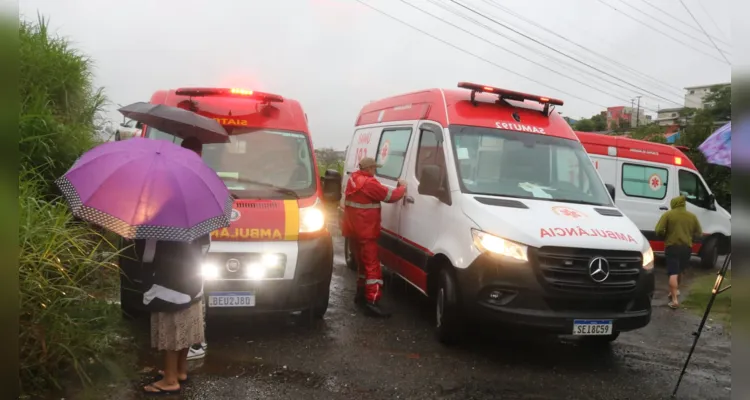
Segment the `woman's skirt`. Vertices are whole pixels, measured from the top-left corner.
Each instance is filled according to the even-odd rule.
[[[200,301],[192,304],[189,308],[174,312],[157,312],[151,314],[151,346],[158,350],[177,351],[185,349],[195,344],[205,342],[204,320],[203,303]]]

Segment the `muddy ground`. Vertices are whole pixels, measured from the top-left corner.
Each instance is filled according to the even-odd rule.
[[[567,399],[667,399],[674,387],[700,318],[686,310],[673,311],[667,307],[666,282],[663,267],[657,271],[658,292],[654,300],[654,312],[651,324],[642,330],[625,333],[608,349],[596,350],[582,346],[573,339],[554,337],[523,337],[505,335],[494,327],[478,328],[469,342],[454,348],[446,348],[436,341],[431,330],[433,310],[430,304],[406,284],[394,277],[388,284],[384,301],[396,313],[390,320],[375,320],[362,315],[352,302],[355,286],[355,273],[344,266],[342,243],[338,240],[330,308],[324,319],[310,325],[294,316],[257,320],[212,321],[207,330],[209,346],[205,359],[192,362],[191,380],[178,398],[191,399]],[[729,399],[731,394],[730,361],[730,337],[718,323],[709,322],[681,386],[678,399]],[[114,395],[113,399],[142,398],[137,392],[140,383],[148,383],[145,378]],[[143,356],[139,367],[149,368],[157,365],[151,356]],[[687,276],[704,273],[694,268]]]

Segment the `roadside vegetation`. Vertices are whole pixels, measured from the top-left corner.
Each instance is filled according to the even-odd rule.
[[[53,181],[67,170],[82,153],[99,143],[96,132],[98,116],[105,101],[102,91],[92,86],[91,61],[71,47],[65,39],[52,36],[45,20],[40,17],[36,22],[22,21],[19,28],[20,62],[20,90],[21,108],[19,121],[21,164],[19,188],[20,225],[19,229],[20,349],[20,380],[23,393],[28,396],[50,390],[61,389],[69,377],[77,377],[84,385],[92,382],[92,371],[119,371],[114,359],[122,360],[123,338],[125,334],[118,307],[106,301],[116,290],[118,283],[115,246],[113,240],[74,219],[66,203],[59,196]]]
[[[691,282],[687,298],[682,302],[682,306],[701,316],[703,315],[712,295],[712,289],[715,283],[717,277],[716,273],[697,277]],[[731,333],[731,307],[732,303],[731,288],[728,291],[718,294],[713,304],[709,316],[709,320],[723,322],[726,331]],[[722,288],[731,285],[731,271],[728,270],[722,284]]]

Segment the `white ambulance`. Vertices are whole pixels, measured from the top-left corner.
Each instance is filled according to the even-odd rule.
[[[616,339],[620,332],[645,327],[651,319],[651,299],[654,291],[653,254],[650,245],[633,222],[617,209],[607,189],[572,129],[553,108],[563,101],[470,83],[459,83],[459,89],[433,89],[401,95],[370,103],[360,111],[346,158],[345,173],[350,175],[364,156],[375,157],[383,166],[377,172],[377,179],[393,188],[400,177],[408,182],[408,192],[401,202],[382,205],[382,230],[378,245],[382,264],[436,301],[436,332],[443,343],[453,343],[460,338],[466,319],[493,320],[515,328],[585,336],[592,343],[607,343]],[[354,263],[347,242],[347,260],[351,267]]]
[[[693,253],[701,258],[700,265],[704,268],[715,268],[718,256],[729,253],[731,238],[731,215],[717,203],[713,195],[695,166],[678,147],[628,138],[583,132],[575,132],[588,153],[604,182],[615,187],[615,203],[636,225],[650,242],[653,250],[658,253],[664,253],[664,240],[655,236],[654,229],[661,215],[669,209],[670,199],[684,194],[687,201],[686,209],[697,216],[704,233],[702,239],[696,239],[693,246]]]

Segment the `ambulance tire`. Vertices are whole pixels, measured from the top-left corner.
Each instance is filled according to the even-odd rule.
[[[463,330],[464,324],[462,319],[458,294],[458,286],[455,278],[450,268],[443,268],[439,269],[438,284],[435,295],[436,325],[436,332],[438,340],[443,344],[449,346],[454,345],[459,343],[463,335]]]
[[[718,241],[716,237],[712,237],[707,239],[701,247],[700,254],[701,259],[699,264],[701,269],[710,270],[715,268],[718,260]]]
[[[355,271],[357,270],[357,265],[350,247],[350,242],[348,238],[345,238],[344,248],[344,252],[346,265],[350,270]]]

